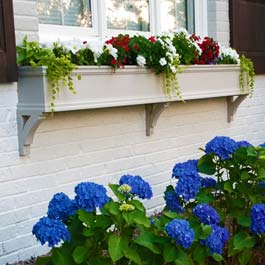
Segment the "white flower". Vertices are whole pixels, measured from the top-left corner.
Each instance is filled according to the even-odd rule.
[[[198,55],[201,55],[202,54],[202,50],[198,44],[196,43],[198,42],[192,42],[192,45],[195,46],[196,50],[198,51]]]
[[[144,67],[146,63],[146,60],[144,56],[140,55],[138,55],[136,59],[138,65],[142,67]]]
[[[187,36],[189,35],[188,31],[184,28],[181,27],[179,28],[174,32],[177,34],[181,34],[182,33]]]
[[[83,42],[79,39],[73,38],[75,39],[73,39],[70,41],[64,43],[64,46],[74,54],[78,53],[76,52],[78,51],[82,48],[84,47]]]
[[[104,43],[101,41],[91,41],[87,43],[87,48],[89,48],[94,54],[95,59],[99,58],[103,52],[104,47]]]
[[[118,50],[115,48],[110,44],[105,44],[105,45],[108,50],[111,56],[112,55],[116,60],[118,56]]]
[[[236,50],[230,47],[229,48],[223,47],[221,45],[221,58],[224,54],[224,56],[229,56],[235,60],[235,62],[236,60],[239,65],[240,63],[239,55]]]
[[[165,46],[165,42],[160,38],[158,38],[157,41],[161,43],[162,46]]]
[[[166,59],[164,57],[160,59],[159,62],[161,66],[165,66],[167,63]]]
[[[169,52],[167,52],[166,55],[169,61],[172,62],[173,62],[173,54]]]

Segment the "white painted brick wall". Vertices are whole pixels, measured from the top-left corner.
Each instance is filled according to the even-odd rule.
[[[122,174],[127,173],[141,175],[153,185],[154,198],[146,203],[150,212],[163,206],[162,194],[165,186],[171,181],[171,170],[175,163],[197,157],[201,154],[198,149],[216,135],[227,135],[239,140],[245,139],[255,144],[259,144],[265,141],[265,76],[258,76],[256,80],[255,94],[252,98],[248,98],[240,107],[234,122],[228,124],[226,120],[226,103],[225,98],[192,101],[185,103],[174,103],[167,108],[158,121],[154,134],[150,137],[145,137],[145,124],[144,107],[140,106],[62,113],[56,113],[55,118],[49,118],[41,124],[37,132],[31,151],[31,155],[27,157],[19,157],[18,152],[16,121],[17,88],[15,84],[0,86],[0,265],[17,260],[45,253],[48,249],[39,245],[31,234],[32,225],[46,212],[48,202],[54,193],[62,191],[72,195],[74,186],[81,181],[96,181],[102,184],[117,181]],[[16,0],[14,4],[16,17],[17,36],[21,36],[26,33],[37,39],[37,28],[34,10],[35,1],[27,0]],[[218,40],[227,44],[228,29],[223,28],[222,24],[227,25],[228,17],[225,13],[227,9],[227,1],[215,1],[209,0],[210,11],[209,18],[215,27],[220,30],[216,34]],[[218,10],[216,17],[213,10]],[[34,24],[27,23],[30,19]]]

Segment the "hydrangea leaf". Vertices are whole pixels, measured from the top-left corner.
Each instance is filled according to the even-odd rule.
[[[238,224],[242,225],[240,226],[249,227],[250,225],[250,221],[251,223],[250,218],[249,216],[242,216],[237,219]]]
[[[206,248],[201,245],[198,244],[195,248],[193,252],[193,260],[196,261],[196,264],[203,265],[206,263],[204,262],[207,256],[207,252]]]
[[[177,265],[189,265],[190,263],[188,255],[184,252],[182,251],[178,251],[176,256],[177,256],[176,260],[173,262]]]
[[[89,254],[90,250],[87,248],[83,246],[79,246],[75,248],[72,255],[74,260],[77,264],[80,264],[84,262],[87,258]]]
[[[222,256],[223,255],[217,254],[212,254],[213,259],[218,262],[225,260],[224,259]]]
[[[160,249],[153,243],[155,238],[155,237],[152,233],[148,232],[143,232],[145,233],[141,233],[134,241],[136,243],[147,248],[152,252],[156,254],[160,254]]]
[[[83,222],[84,223],[89,226],[93,225],[95,217],[96,216],[92,213],[87,212],[83,210],[78,210],[78,216],[79,220]]]
[[[197,165],[198,169],[199,172],[202,173],[209,175],[213,175],[214,174],[216,169],[215,170],[215,165],[212,160],[212,156],[210,155],[203,155],[199,160]]]
[[[239,259],[239,264],[242,265],[248,265],[251,259],[252,255],[252,254],[251,250],[247,249],[248,250],[244,250],[241,254],[240,252]]]
[[[226,181],[224,184],[224,190],[230,193],[234,192],[233,191],[233,187],[230,181]]]
[[[165,246],[163,250],[163,257],[166,262],[171,262],[175,261],[178,257],[177,253],[178,251],[178,250],[175,245],[169,244],[165,244]]]
[[[53,265],[63,265],[61,264],[67,265],[71,265],[73,264],[73,260],[71,254],[71,253],[68,249],[60,248],[53,248],[52,253],[52,261]]]
[[[118,199],[120,201],[124,201],[126,198],[125,194],[124,194],[118,190],[120,186],[121,185],[115,184],[109,184],[109,186],[110,188]]]
[[[212,231],[212,227],[209,225],[202,225],[202,233],[200,235],[200,239],[205,239],[210,235]]]
[[[196,197],[196,200],[200,203],[210,203],[214,201],[215,200],[212,194],[207,193],[209,192],[202,191],[198,193]]]
[[[110,256],[114,263],[120,259],[124,256],[123,250],[128,247],[128,240],[127,238],[121,237],[115,234],[111,234],[108,241],[108,249]]]
[[[131,204],[135,206],[135,208],[142,212],[145,212],[145,208],[141,202],[137,200],[131,200],[130,203]]]
[[[244,232],[240,232],[236,234],[233,239],[233,246],[235,250],[240,250],[252,248],[255,244],[255,240],[248,234]]]
[[[243,171],[240,175],[240,179],[243,180],[247,180],[251,178],[247,171]]]
[[[52,265],[51,257],[49,256],[42,256],[44,257],[40,256],[42,257],[38,257],[35,263],[35,265]]]
[[[127,247],[123,252],[124,252],[124,256],[128,259],[132,261],[136,264],[138,265],[142,265],[142,262],[140,257],[137,251],[131,248]]]

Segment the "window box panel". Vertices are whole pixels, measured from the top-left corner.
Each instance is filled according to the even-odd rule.
[[[74,87],[78,93],[74,94],[66,88],[62,88],[57,96],[55,109],[57,112],[62,111],[67,111],[113,107],[145,104],[149,108],[146,108],[146,117],[147,129],[146,134],[150,136],[150,131],[154,126],[157,118],[168,102],[181,101],[177,96],[173,95],[170,97],[164,93],[164,78],[160,75],[156,75],[150,70],[133,66],[127,66],[123,69],[119,69],[114,72],[110,67],[82,66],[77,69],[72,75],[80,74],[82,77],[80,81],[74,78]],[[192,66],[184,66],[183,73],[179,74],[178,78],[184,100],[190,100],[219,97],[228,97],[229,101],[228,112],[230,116],[230,120],[238,106],[244,97],[249,91],[242,92],[239,79],[240,67],[236,65],[196,65]],[[38,124],[50,110],[50,92],[45,74],[46,74],[45,66],[35,69],[31,67],[20,67],[19,71],[18,94],[19,99],[17,108],[20,144],[20,154],[26,154],[24,148],[32,143],[33,137]],[[240,100],[233,101],[233,96],[241,95]]]

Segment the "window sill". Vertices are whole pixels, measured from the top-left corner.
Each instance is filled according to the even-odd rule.
[[[81,66],[72,75],[80,74],[82,77],[80,81],[74,79],[74,86],[77,92],[75,95],[67,89],[62,89],[57,97],[55,108],[56,112],[113,107],[136,105],[145,104],[146,108],[146,134],[150,135],[159,116],[166,106],[171,102],[181,101],[177,96],[173,95],[169,97],[163,91],[164,81],[161,75],[155,75],[152,71],[134,66],[128,66],[123,69],[119,69],[115,72],[109,67]],[[183,66],[183,72],[177,76],[182,93],[182,97],[184,101],[199,99],[222,97],[228,97],[228,121],[231,121],[234,114],[241,101],[245,98],[249,91],[241,91],[239,79],[240,67],[236,65],[194,65],[192,66]],[[50,93],[47,80],[45,76],[45,67],[34,69],[31,67],[20,67],[19,72],[17,118],[18,116],[18,127],[20,154],[25,155],[28,153],[27,148],[32,143],[35,132],[39,124],[50,111]],[[239,96],[235,101],[233,96]]]

